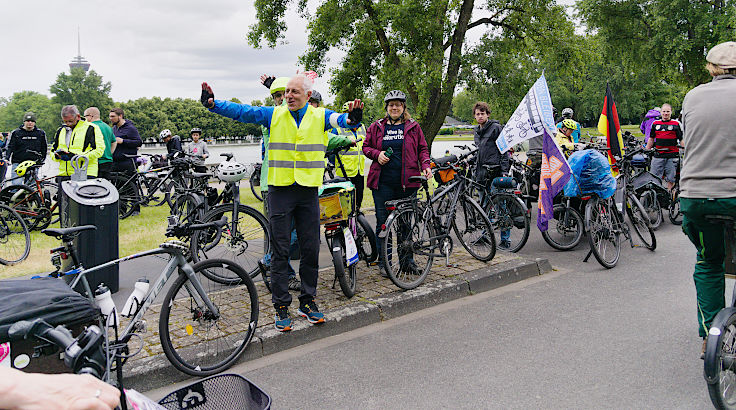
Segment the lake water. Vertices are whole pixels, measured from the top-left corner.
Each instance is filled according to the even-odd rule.
[[[210,156],[206,161],[207,164],[215,164],[220,162],[224,159],[219,154],[230,152],[233,153],[236,161],[247,164],[251,164],[261,162],[261,149],[259,144],[222,144],[220,145],[209,145]],[[432,146],[431,153],[431,157],[440,157],[445,155],[447,149],[453,154],[459,154],[462,150],[454,146],[459,145],[472,145],[472,141],[435,141]],[[49,159],[41,170],[43,176],[48,176],[55,175],[58,171],[58,163],[54,162]],[[139,152],[143,154],[162,154],[166,152],[165,146],[159,147],[147,147],[141,148]]]

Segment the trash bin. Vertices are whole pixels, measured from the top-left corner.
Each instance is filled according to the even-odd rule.
[[[87,269],[118,258],[119,254],[118,193],[113,184],[104,179],[91,179],[83,181],[62,181],[62,190],[66,198],[62,209],[61,222],[62,226],[66,227],[88,225],[94,225],[98,229],[81,232],[76,238],[74,244],[82,264]],[[99,284],[104,283],[113,294],[119,290],[119,265],[114,265],[87,275],[91,290],[96,289]]]

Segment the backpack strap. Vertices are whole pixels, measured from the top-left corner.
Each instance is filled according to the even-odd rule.
[[[86,149],[91,146],[93,150],[96,149],[95,132],[94,128],[92,125],[88,125],[85,136],[85,139],[83,147],[83,151],[84,151],[88,150]]]
[[[59,139],[60,133],[63,127],[59,127],[56,131],[54,137],[52,147],[52,152],[54,152],[58,150],[59,144]]]

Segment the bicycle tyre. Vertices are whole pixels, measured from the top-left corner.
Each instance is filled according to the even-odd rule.
[[[3,203],[14,209],[23,219],[29,231],[45,229],[51,223],[51,216],[49,210],[46,208],[43,200],[35,190],[28,186],[22,185],[11,185],[4,188],[0,191],[0,203]]]
[[[656,230],[661,224],[663,220],[663,212],[658,200],[655,192],[651,189],[647,189],[640,195],[639,200],[645,212],[649,218],[650,224],[652,229]]]
[[[682,222],[683,215],[681,211],[680,206],[679,189],[675,191],[675,200],[671,201],[670,205],[668,209],[668,216],[672,224],[680,226]]]
[[[193,295],[189,278],[181,271],[164,298],[159,319],[160,340],[165,355],[175,368],[191,376],[202,377],[218,373],[230,367],[238,359],[250,342],[254,334],[259,316],[257,291],[253,282],[246,272],[238,265],[230,261],[221,259],[210,259],[198,263],[192,266],[195,275],[200,275],[199,279],[209,298],[219,311],[219,317],[215,318],[209,310],[202,311],[197,305],[197,301],[202,299],[195,291]],[[205,271],[218,268],[229,270],[227,276],[237,277],[241,281],[232,285],[224,285],[205,280]],[[184,346],[183,343],[190,342],[195,335],[202,337],[200,342]],[[208,354],[215,352],[214,360],[208,360]],[[176,339],[177,344],[172,341],[172,333]]]
[[[180,190],[186,189],[186,184],[182,177],[176,176],[169,180],[166,184],[165,191],[165,200],[169,207],[173,206],[175,198]]]
[[[250,176],[249,182],[250,188],[255,198],[262,202],[263,202],[263,198],[260,191],[260,180],[261,172],[259,169],[255,169]],[[257,181],[254,185],[253,181]]]
[[[491,204],[494,210],[501,209],[507,210],[502,214],[499,212],[495,220],[492,224],[497,246],[500,244],[502,230],[508,230],[510,234],[509,240],[510,246],[506,248],[501,247],[501,249],[514,253],[522,249],[527,242],[530,232],[530,217],[527,206],[523,200],[514,194],[506,193],[499,193],[491,196]],[[489,213],[489,219],[491,218]]]
[[[629,206],[626,207],[626,212],[631,222],[633,229],[646,248],[651,251],[655,251],[657,245],[655,233],[649,222],[649,218],[639,200],[632,194],[628,194]]]
[[[605,203],[612,199],[604,200],[597,197],[590,199],[586,205],[585,212],[585,224],[592,253],[601,265],[608,269],[615,267],[620,257],[621,245],[621,233],[614,228],[610,207]],[[607,255],[605,251],[601,249],[599,245],[605,241],[610,241],[613,245],[613,251],[611,255]]]
[[[29,229],[21,216],[14,210],[10,207],[0,203],[0,265],[13,265],[21,262],[27,258],[29,254],[31,245]]]
[[[710,327],[704,357],[704,377],[707,383],[710,398],[715,408],[720,409],[736,409],[736,362],[733,357],[736,352],[736,308],[725,308],[720,311],[713,320]]]
[[[114,175],[110,178],[112,183],[118,191],[119,199],[118,203],[119,205],[119,218],[124,219],[130,216],[133,212],[138,201],[137,193],[138,193],[134,183],[133,184],[134,179],[130,179],[127,177],[120,175]]]
[[[208,238],[215,238],[212,234],[213,228],[201,232],[192,236],[192,248],[197,250],[191,254],[195,262],[206,259],[215,258],[221,258],[231,260],[241,265],[252,279],[260,273],[258,262],[264,255],[270,253],[269,230],[267,219],[257,210],[244,204],[239,204],[237,231],[233,233],[231,227],[232,222],[233,204],[223,204],[210,209],[202,218],[203,223],[219,220],[225,215],[229,224],[223,228],[216,243],[206,243]],[[212,280],[228,281],[232,278],[221,278],[213,277]]]
[[[485,262],[492,260],[495,256],[497,248],[497,244],[493,226],[485,213],[475,200],[465,195],[461,195],[456,206],[455,215],[452,221],[452,228],[459,241],[466,250],[476,259]],[[470,237],[465,235],[470,233]]]
[[[356,244],[360,253],[361,258],[368,264],[375,262],[378,257],[376,234],[373,227],[369,223],[366,217],[362,214],[358,214],[356,218],[357,226],[357,233]],[[371,251],[369,252],[366,251],[366,246]]]
[[[343,293],[348,299],[352,298],[355,295],[356,289],[357,268],[356,263],[348,266],[347,261],[345,241],[342,232],[337,232],[333,238],[326,240],[330,247],[333,264],[338,282]]]
[[[418,220],[413,208],[396,209],[391,213],[396,213],[386,227],[386,235],[379,250],[381,254],[381,261],[391,281],[401,289],[407,290],[415,288],[423,282],[429,272],[434,258],[433,253],[437,247],[436,240],[432,239],[435,235],[433,225],[423,220]],[[393,251],[394,247],[399,256],[397,264],[393,262]],[[427,258],[417,263],[417,257]],[[407,239],[407,232],[409,240],[398,240],[402,236]],[[415,252],[423,249],[426,255]],[[412,261],[416,271],[410,268]],[[423,241],[430,241],[430,244],[422,244]]]
[[[553,219],[548,222],[548,230],[541,233],[543,238],[552,248],[563,251],[571,250],[579,244],[583,236],[584,230],[584,222],[582,217],[579,212],[575,209],[562,204],[556,204],[553,209]],[[559,238],[551,233],[551,229],[554,233],[559,233],[562,238]],[[569,240],[561,239],[569,237]]]

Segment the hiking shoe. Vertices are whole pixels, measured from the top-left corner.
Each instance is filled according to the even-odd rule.
[[[291,331],[292,320],[290,317],[288,310],[288,306],[276,306],[275,325],[276,329],[282,332]]]
[[[320,313],[315,302],[313,301],[309,301],[300,305],[300,306],[297,312],[300,316],[305,317],[310,323],[315,324],[320,324],[325,322],[324,314]]]
[[[301,283],[299,279],[298,279],[294,276],[293,276],[289,278],[288,287],[289,290],[298,291],[302,290],[301,289]]]
[[[508,240],[504,240],[506,241],[500,241],[498,247],[502,249],[509,249],[511,246],[511,242]]]

